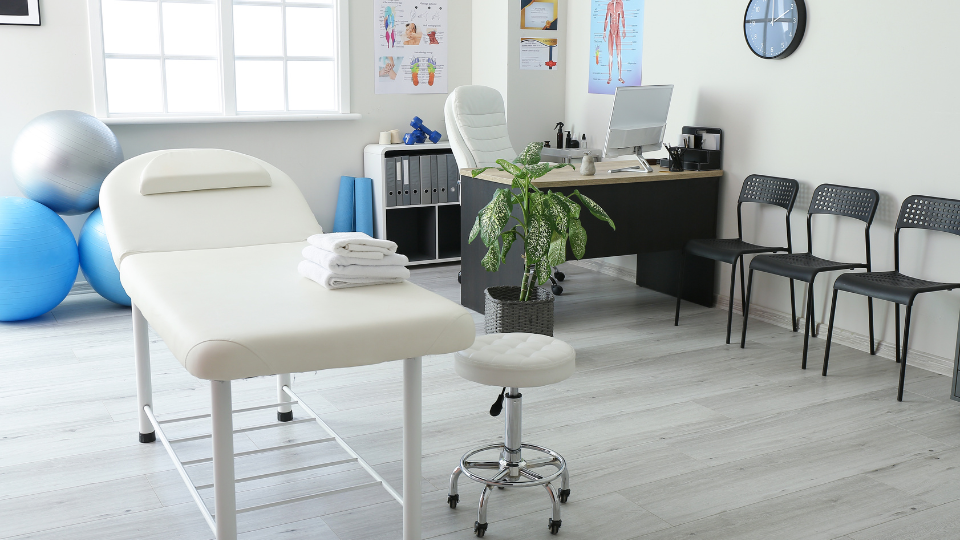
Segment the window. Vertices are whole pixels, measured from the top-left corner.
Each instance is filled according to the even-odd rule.
[[[319,115],[348,113],[346,34],[346,0],[89,0],[97,115],[103,118],[148,117],[166,118],[193,117],[236,119],[240,117]]]

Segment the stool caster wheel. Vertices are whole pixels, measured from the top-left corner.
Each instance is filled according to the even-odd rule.
[[[571,489],[561,489],[558,493],[558,497],[560,502],[562,503],[566,503],[570,494]]]
[[[461,283],[462,285],[462,271],[458,271],[458,283]]]
[[[552,535],[557,535],[561,526],[561,520],[554,521],[552,518],[549,518],[548,527]]]
[[[565,277],[564,273],[558,270],[554,273],[554,277],[559,281],[564,281]]]
[[[500,490],[504,490],[506,488],[502,486],[498,486],[499,491]]]
[[[453,495],[448,495],[447,503],[451,509],[456,509],[457,505],[459,501],[459,496],[460,495],[457,494]]]
[[[477,521],[475,522],[474,531],[477,537],[483,537],[487,529],[487,523],[481,524]]]
[[[557,284],[556,285],[552,285],[551,288],[552,291],[555,296],[561,296],[563,292],[563,287]]]

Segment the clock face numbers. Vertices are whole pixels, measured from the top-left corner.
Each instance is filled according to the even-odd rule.
[[[744,32],[747,43],[753,52],[760,57],[769,59],[787,56],[793,52],[801,39],[805,22],[805,7],[802,0],[751,0],[746,11],[744,21]]]

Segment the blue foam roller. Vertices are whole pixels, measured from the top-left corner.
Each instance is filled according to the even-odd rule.
[[[356,204],[356,231],[364,233],[374,238],[374,222],[373,213],[374,209],[373,198],[373,190],[372,179],[368,178],[356,178],[355,192]]]
[[[89,283],[96,292],[108,300],[121,305],[130,306],[132,301],[121,285],[119,272],[115,264],[107,239],[100,210],[98,207],[87,219],[82,227],[79,239],[79,255],[80,265]]]
[[[342,176],[340,186],[334,222],[333,232],[352,232],[356,231],[355,224],[355,177]]]
[[[15,321],[29,319],[42,315],[60,304],[70,291],[76,279],[79,262],[77,245],[68,226],[55,212],[40,203],[20,197],[0,197],[0,321]]]

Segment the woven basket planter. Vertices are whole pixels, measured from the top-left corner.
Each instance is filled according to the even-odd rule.
[[[536,300],[518,301],[521,288],[517,286],[488,287],[484,292],[485,296],[485,330],[486,334],[499,333],[532,333],[553,336],[554,318],[554,295],[546,288],[536,287]]]

